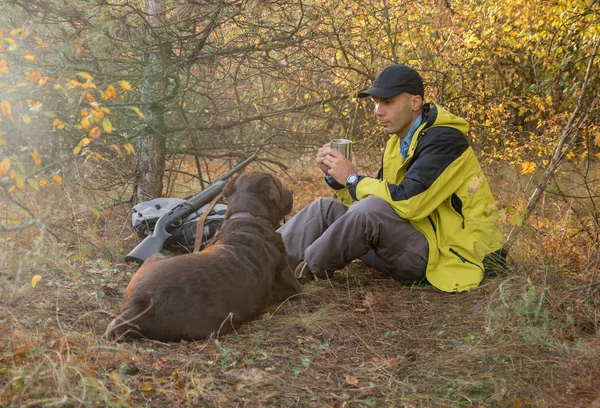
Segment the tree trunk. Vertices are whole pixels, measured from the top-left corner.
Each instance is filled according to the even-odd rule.
[[[165,167],[165,160],[166,140],[164,134],[164,106],[161,101],[165,99],[166,63],[168,54],[164,54],[166,43],[161,43],[160,48],[151,50],[142,57],[144,66],[140,88],[140,103],[144,112],[147,125],[146,129],[136,138],[136,166],[134,178],[134,191],[132,199],[132,205],[154,198],[162,196],[163,190],[163,178]],[[163,25],[164,6],[160,0],[145,0],[146,5],[148,30],[153,30]]]

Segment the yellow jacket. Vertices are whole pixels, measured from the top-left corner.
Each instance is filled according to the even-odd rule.
[[[433,104],[426,104],[423,109],[423,117],[421,125],[414,133],[406,160],[400,154],[400,139],[394,134],[388,140],[378,178],[359,176],[359,182],[349,189],[344,188],[335,191],[338,198],[348,206],[353,202],[369,196],[377,196],[387,201],[401,217],[407,220],[425,236],[429,244],[429,255],[426,277],[431,284],[442,291],[451,292],[465,291],[478,286],[483,278],[483,260],[486,255],[503,248],[504,235],[494,219],[495,202],[488,184],[476,157],[465,136],[469,129],[466,121]]]

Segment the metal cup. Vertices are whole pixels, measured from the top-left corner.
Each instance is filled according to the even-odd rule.
[[[348,139],[333,139],[330,143],[332,149],[334,149],[338,151],[343,154],[346,159],[350,160],[350,158],[352,151],[352,141]]]

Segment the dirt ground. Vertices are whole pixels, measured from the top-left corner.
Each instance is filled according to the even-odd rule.
[[[356,261],[327,281],[305,283],[303,295],[270,308],[260,319],[243,325],[237,332],[202,342],[167,344],[150,341],[111,343],[101,337],[111,316],[118,309],[130,266],[123,265],[108,271],[88,269],[90,284],[69,287],[52,281],[45,284],[46,295],[33,298],[27,303],[2,308],[8,313],[2,319],[2,406],[126,406],[171,407],[178,406],[235,407],[239,406],[272,407],[597,407],[600,402],[600,342],[596,333],[586,333],[586,327],[574,328],[573,338],[558,339],[546,322],[518,321],[504,305],[502,293],[517,292],[523,283],[512,277],[490,278],[477,290],[457,295],[444,294],[430,287],[404,287]],[[92,294],[99,288],[92,282],[96,273],[111,273],[103,287],[102,301]]]

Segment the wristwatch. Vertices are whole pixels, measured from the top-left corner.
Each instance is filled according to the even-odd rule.
[[[346,187],[350,187],[356,185],[359,180],[359,178],[357,174],[351,174],[347,177],[346,182]]]

